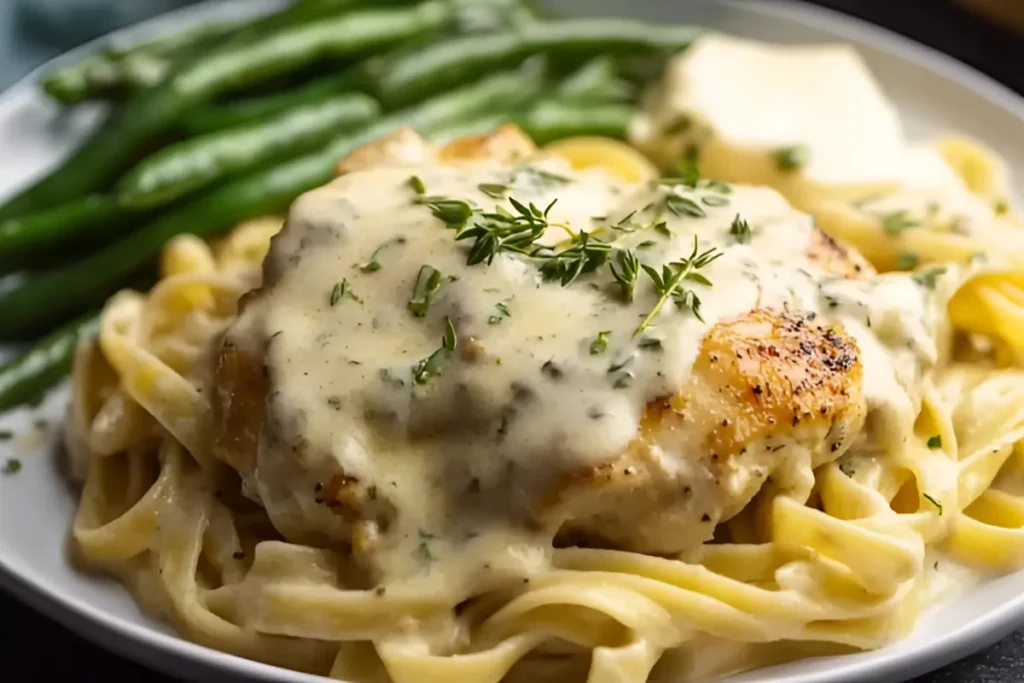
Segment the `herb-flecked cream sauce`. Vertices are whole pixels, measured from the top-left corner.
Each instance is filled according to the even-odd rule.
[[[258,495],[277,526],[290,538],[347,543],[349,531],[318,493],[332,477],[345,476],[374,517],[375,570],[381,582],[442,573],[454,578],[452,591],[469,593],[477,587],[454,585],[484,568],[522,577],[546,566],[559,520],[537,520],[534,512],[563,478],[617,458],[636,436],[645,406],[682,386],[710,327],[760,307],[812,312],[843,325],[859,347],[869,411],[885,411],[895,424],[912,424],[919,400],[913,387],[937,354],[931,291],[904,274],[844,280],[825,273],[808,258],[814,222],[769,189],[701,181],[625,184],[596,171],[578,173],[557,161],[514,167],[483,164],[391,167],[353,173],[299,199],[266,261],[263,292],[248,304],[229,335],[264,352],[272,389],[256,473]],[[553,248],[532,257],[471,238],[457,240],[461,201],[474,209],[463,230],[483,222],[500,207],[514,217],[520,213],[514,201],[548,226],[535,244]],[[543,276],[541,266],[584,234],[612,245],[606,262],[566,283]],[[631,289],[618,254],[622,249],[658,274],[665,264],[704,259],[674,292],[662,298],[651,275],[639,268]],[[470,252],[493,257],[469,266]],[[671,453],[668,460],[684,463],[688,453]]]

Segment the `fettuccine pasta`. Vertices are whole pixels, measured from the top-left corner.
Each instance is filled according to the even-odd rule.
[[[995,574],[1024,567],[1024,276],[1019,272],[1023,231],[1011,204],[1007,173],[990,151],[957,137],[928,149],[947,168],[953,193],[886,181],[861,198],[793,177],[750,172],[725,134],[703,149],[701,165],[718,173],[657,181],[632,149],[602,138],[564,142],[539,155],[512,130],[435,151],[405,130],[404,143],[423,146],[415,158],[349,162],[339,180],[298,200],[289,217],[245,223],[216,244],[181,235],[165,246],[159,284],[147,294],[121,291],[104,308],[100,337],[78,348],[67,442],[86,483],[72,533],[86,563],[111,572],[191,640],[240,656],[357,683],[423,683],[578,680],[593,683],[699,680],[797,657],[877,648],[906,635],[936,598],[946,565]]]

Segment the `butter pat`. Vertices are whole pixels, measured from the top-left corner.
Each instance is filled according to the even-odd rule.
[[[907,162],[905,141],[899,117],[857,51],[847,46],[779,46],[712,33],[699,39],[689,50],[672,60],[660,87],[649,95],[645,114],[636,121],[631,132],[633,140],[666,167],[673,167],[691,150],[697,151],[704,176],[779,187],[788,195],[800,195],[807,191],[848,196],[890,189],[903,178]],[[781,169],[777,155],[791,148],[801,148],[807,161],[798,169]]]

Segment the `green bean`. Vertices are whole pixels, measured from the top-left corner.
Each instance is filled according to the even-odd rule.
[[[247,124],[274,116],[300,106],[319,101],[332,95],[362,90],[366,83],[365,73],[360,68],[353,68],[340,73],[318,79],[294,89],[260,97],[254,97],[232,103],[206,107],[191,113],[182,121],[181,128],[195,136]]]
[[[93,247],[107,239],[130,222],[141,218],[119,207],[116,201],[109,197],[96,195],[21,217],[0,222],[0,275],[17,270],[51,264],[55,256],[74,247],[82,246]]]
[[[313,149],[336,136],[339,132],[365,123],[380,113],[380,107],[371,97],[360,94],[347,94],[332,97],[285,112],[267,120],[194,138],[165,148],[145,160],[118,183],[117,194],[120,205],[133,208],[147,208],[165,204],[184,195],[211,184],[224,177],[257,167],[277,158],[293,156]]]
[[[156,84],[165,76],[170,66],[171,58],[186,51],[201,49],[217,39],[222,38],[238,28],[239,22],[220,22],[192,27],[183,31],[160,35],[123,48],[111,47],[77,62],[48,73],[42,80],[42,87],[51,97],[65,105],[72,105],[88,99],[107,97]]]
[[[61,380],[70,371],[77,345],[81,340],[95,336],[99,329],[99,315],[94,313],[85,316],[58,329],[22,353],[0,366],[0,413],[21,405],[33,403],[42,397],[48,389]]]
[[[527,57],[521,38],[515,31],[490,35],[472,35],[449,41],[434,43],[377,61],[371,67],[371,76],[375,82],[374,91],[385,106],[396,107],[418,100],[493,70],[514,66]]]
[[[682,50],[690,45],[703,29],[682,25],[657,25],[639,21],[619,18],[602,18],[598,19],[575,19],[533,23],[522,29],[523,41],[528,52],[537,52],[556,55],[581,55],[612,54],[632,55],[638,52],[670,52]]]
[[[603,104],[562,102],[553,100],[540,103],[523,114],[512,117],[512,121],[521,127],[537,144],[542,145],[555,140],[568,137],[589,135],[625,139],[630,122],[636,114],[636,108],[623,104]]]
[[[536,95],[540,85],[533,73],[517,72],[499,74],[428,101],[408,110],[394,113],[359,131],[341,135],[317,152],[231,179],[186,201],[180,206],[117,242],[64,269],[30,278],[19,286],[0,294],[0,339],[29,338],[82,311],[97,307],[132,275],[152,260],[167,241],[177,234],[190,233],[205,237],[216,235],[247,219],[282,211],[299,195],[327,183],[333,178],[337,162],[354,149],[404,125],[414,126],[424,134],[443,137],[447,126],[461,126],[476,116],[519,106]]]
[[[158,87],[141,91],[131,98],[118,116],[113,119],[91,140],[80,148],[62,167],[0,207],[0,220],[80,197],[106,188],[139,151],[156,136],[172,128],[184,113],[220,95],[290,72],[328,57],[354,56],[388,47],[440,26],[450,15],[450,7],[441,0],[432,0],[414,7],[357,10],[324,19],[284,27],[260,40],[245,44],[214,49],[192,61]]]
[[[557,88],[555,97],[559,100],[569,102],[584,102],[589,101],[600,102],[623,101],[628,100],[631,94],[630,85],[619,77],[619,70],[616,61],[607,55],[589,61],[562,81]]]
[[[369,68],[375,84],[374,91],[386,107],[398,106],[417,100],[493,70],[513,66],[533,54],[575,57],[608,53],[626,53],[680,50],[688,46],[697,34],[697,29],[683,26],[658,26],[622,19],[578,19],[525,23],[516,29],[488,35],[473,35],[428,45],[379,60]]]

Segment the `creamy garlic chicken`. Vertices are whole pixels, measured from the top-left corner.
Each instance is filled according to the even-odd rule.
[[[240,316],[224,336],[218,353],[219,452],[242,474],[248,494],[263,504],[277,529],[293,542],[349,546],[375,584],[426,578],[463,597],[546,568],[553,544],[587,544],[664,555],[692,553],[768,485],[803,503],[814,485],[812,469],[841,456],[856,442],[860,453],[885,454],[902,446],[919,410],[921,377],[936,360],[944,276],[876,275],[860,257],[829,239],[773,190],[683,178],[629,185],[597,171],[575,172],[562,162],[529,159],[519,162],[385,162],[349,174],[297,200],[265,263],[263,286],[244,299]]]

